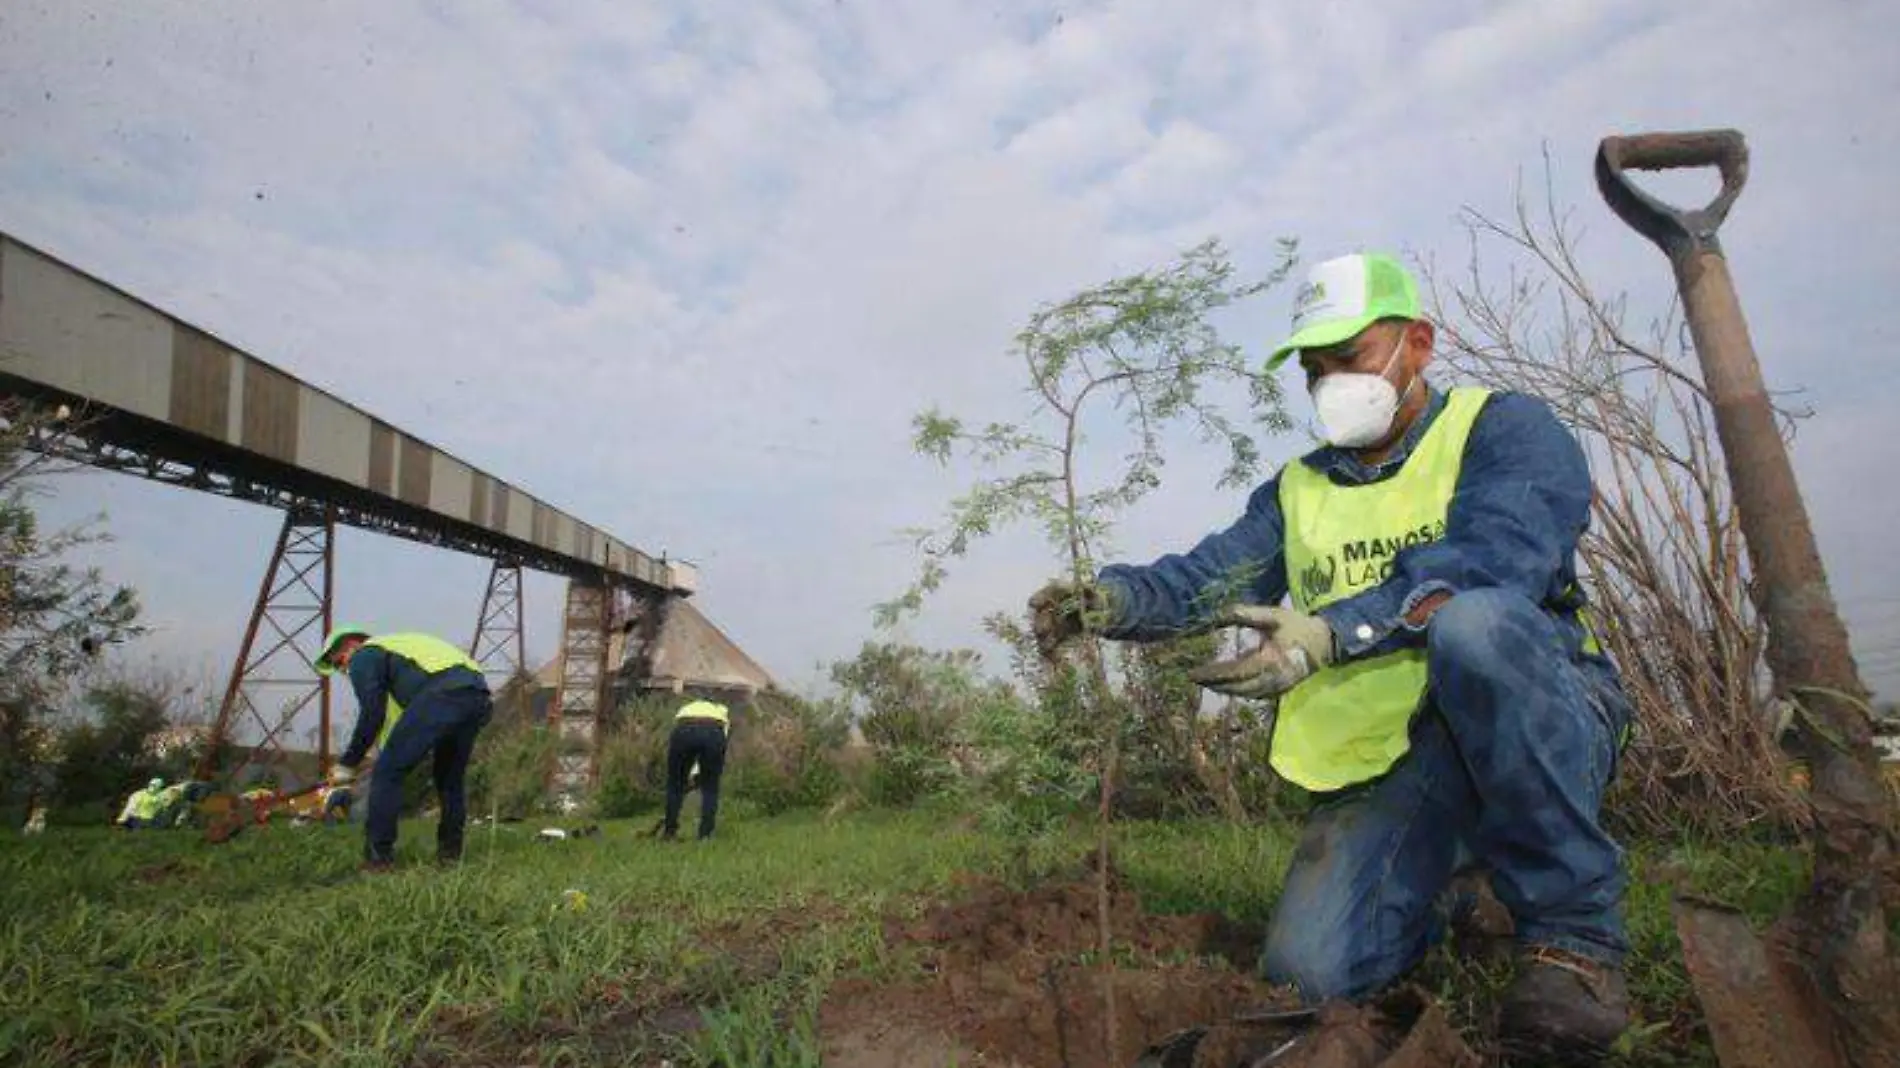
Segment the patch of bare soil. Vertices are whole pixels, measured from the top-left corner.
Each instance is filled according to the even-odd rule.
[[[1136,893],[1122,885],[1113,886],[1110,915],[1120,954],[1128,955],[1113,977],[1118,1016],[1118,1050],[1105,1050],[1103,974],[1088,958],[1097,950],[1097,893],[1091,874],[1022,892],[982,882],[968,898],[936,907],[916,921],[886,923],[887,944],[921,949],[929,978],[904,985],[851,980],[836,985],[821,1012],[819,1028],[828,1067],[859,1068],[888,1065],[926,1066],[946,1064],[1012,1066],[1131,1065],[1150,1043],[1179,1030],[1274,1002],[1275,991],[1251,974],[1259,937],[1216,915],[1157,916],[1146,913]]]
[[[135,873],[135,877],[143,883],[156,884],[167,882],[185,873],[187,869],[181,861],[174,859],[142,867]]]
[[[921,951],[928,978],[904,984],[846,981],[834,987],[820,1013],[819,1032],[829,1068],[930,1068],[947,1064],[1019,1068],[1241,1068],[1279,1050],[1272,1064],[1310,1068],[1475,1068],[1478,1062],[1431,999],[1409,987],[1363,1009],[1331,1004],[1320,1012],[1288,1017],[1292,997],[1254,976],[1260,934],[1214,914],[1159,916],[1146,912],[1137,894],[1112,875],[1111,916],[1120,963],[1113,973],[1118,1048],[1106,1049],[1104,975],[1096,963],[1098,894],[1092,873],[1023,892],[979,881],[964,899],[940,905],[915,922],[887,922],[887,944]]]

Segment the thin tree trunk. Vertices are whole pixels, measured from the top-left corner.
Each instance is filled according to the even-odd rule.
[[[1077,594],[1085,598],[1081,610],[1084,633],[1083,654],[1088,672],[1089,689],[1085,707],[1102,722],[1100,793],[1098,810],[1096,876],[1099,951],[1101,956],[1101,986],[1104,1003],[1104,1042],[1108,1056],[1115,1057],[1119,1047],[1118,1010],[1115,991],[1111,908],[1110,857],[1113,794],[1118,762],[1118,711],[1109,698],[1109,682],[1102,652],[1088,614],[1084,585],[1094,577],[1085,573],[1085,554],[1080,530],[1074,464],[1081,396],[1069,411],[1062,458],[1066,516],[1071,568]]]

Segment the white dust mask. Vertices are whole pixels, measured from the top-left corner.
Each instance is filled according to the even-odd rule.
[[[1361,448],[1380,442],[1390,430],[1401,400],[1401,393],[1387,378],[1406,340],[1403,330],[1384,369],[1378,373],[1336,372],[1322,376],[1311,388],[1311,394],[1325,439],[1335,447]]]

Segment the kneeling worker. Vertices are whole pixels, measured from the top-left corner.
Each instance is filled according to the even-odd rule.
[[[662,838],[675,841],[678,833],[681,810],[692,770],[697,764],[701,806],[698,839],[705,840],[713,834],[719,796],[719,787],[727,750],[729,714],[726,706],[712,701],[696,700],[685,705],[677,712],[669,741],[667,763],[666,804]]]
[[[437,862],[450,864],[461,858],[466,820],[465,776],[478,733],[492,716],[492,699],[481,666],[457,647],[427,634],[407,633],[374,637],[361,627],[340,627],[329,634],[316,664],[319,673],[348,672],[360,711],[349,745],[329,777],[332,786],[348,786],[372,743],[380,752],[372,775],[366,819],[365,871],[388,871],[393,865],[404,777],[427,756],[432,756],[432,776],[441,807],[437,833]]]
[[[164,779],[155,777],[144,788],[131,793],[115,824],[130,830],[154,828],[160,825],[159,817],[163,806]]]
[[[1217,693],[1276,702],[1268,764],[1315,799],[1275,908],[1262,960],[1267,979],[1296,986],[1305,1001],[1363,1000],[1411,971],[1440,933],[1439,910],[1457,873],[1473,861],[1488,869],[1497,897],[1511,912],[1521,956],[1499,1011],[1499,1044],[1519,1063],[1548,1065],[1604,1056],[1628,1028],[1625,858],[1601,815],[1633,709],[1618,670],[1596,640],[1577,564],[1595,493],[1585,450],[1548,404],[1531,396],[1461,387],[1441,390],[1425,378],[1437,340],[1408,271],[1391,256],[1354,254],[1319,263],[1296,299],[1294,330],[1266,365],[1297,359],[1327,442],[1255,488],[1237,521],[1182,552],[1099,569],[1088,584],[1053,583],[1030,598],[1036,635],[1047,650],[1092,629],[1111,639],[1144,642],[1231,624],[1251,628],[1263,639],[1251,653],[1197,667],[1189,677]]]

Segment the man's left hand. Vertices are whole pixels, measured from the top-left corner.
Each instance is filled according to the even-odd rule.
[[[1248,627],[1259,632],[1264,640],[1258,648],[1237,658],[1205,664],[1188,673],[1195,683],[1226,695],[1260,699],[1280,696],[1334,660],[1334,638],[1329,625],[1324,619],[1285,607],[1240,605],[1228,610],[1215,619],[1216,625]]]
[[[328,786],[337,787],[346,787],[356,778],[354,770],[341,764],[336,764],[330,769],[327,779]]]

